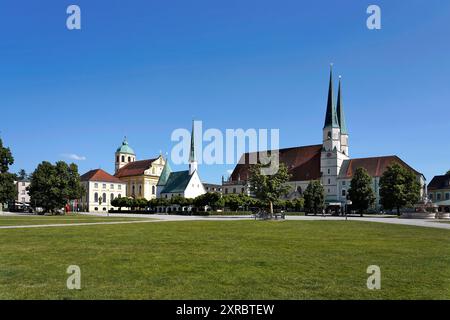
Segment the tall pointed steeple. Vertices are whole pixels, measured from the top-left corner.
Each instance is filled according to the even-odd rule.
[[[194,132],[194,121],[192,121],[191,141],[190,147],[190,151],[189,162],[194,162],[195,160],[195,149]]]
[[[192,175],[196,170],[197,172],[197,163],[195,154],[195,150],[194,129],[194,121],[192,121],[191,141],[190,149],[189,162],[189,174]]]
[[[324,127],[331,127],[335,128],[339,127],[338,119],[337,118],[336,111],[334,107],[333,98],[333,82],[332,67],[332,63],[330,66],[330,74],[329,87],[328,94],[327,107],[325,120]]]
[[[341,132],[341,134],[348,134],[346,126],[345,118],[342,100],[341,87],[341,76],[339,76],[339,85],[338,89],[337,106],[337,112],[338,120]]]

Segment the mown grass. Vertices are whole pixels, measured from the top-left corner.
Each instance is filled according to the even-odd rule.
[[[104,225],[68,228],[16,229],[0,229],[0,299],[450,299],[450,232],[447,230],[351,221],[192,221],[118,225]],[[369,265],[378,265],[381,269],[381,290],[368,290],[366,286],[367,276],[366,270]],[[81,269],[81,290],[67,290],[66,285],[68,265],[78,265]]]
[[[0,226],[9,226],[32,225],[38,225],[61,224],[84,223],[109,222],[126,221],[130,221],[149,220],[145,218],[111,217],[104,217],[80,215],[68,215],[66,216],[0,216]]]

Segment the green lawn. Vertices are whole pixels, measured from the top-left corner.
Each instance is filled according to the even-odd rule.
[[[129,221],[148,220],[144,218],[142,219],[137,218],[109,217],[106,216],[104,217],[80,215],[69,215],[65,216],[0,216],[0,226],[30,225],[37,225],[60,224],[85,223],[107,222],[120,221]],[[1,238],[1,232],[0,235]]]
[[[8,229],[0,230],[0,299],[93,299],[302,299],[450,299],[450,230],[350,221],[199,221],[195,222],[169,222],[138,224],[104,225],[66,228]],[[66,268],[70,265],[80,265],[82,276],[82,290],[66,290]],[[382,278],[382,290],[372,291],[366,288],[366,270],[369,265],[381,266]]]

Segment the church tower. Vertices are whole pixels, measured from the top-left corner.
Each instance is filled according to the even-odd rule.
[[[347,130],[343,106],[341,88],[341,76],[339,76],[339,85],[338,89],[337,106],[337,114],[339,123],[340,131],[340,136],[341,152],[347,156],[349,156],[348,132]]]
[[[189,175],[192,175],[196,170],[197,172],[197,163],[195,154],[195,150],[194,131],[194,121],[192,122],[191,141],[190,147],[189,162]]]
[[[337,202],[339,202],[340,194],[339,196],[338,178],[343,161],[348,159],[348,137],[343,112],[340,87],[339,85],[338,111],[335,107],[333,100],[333,81],[332,66],[330,72],[327,106],[323,131],[323,143],[321,155],[321,164],[322,184],[325,190],[325,200],[326,204]],[[344,129],[344,135],[342,135],[342,129]]]
[[[136,156],[132,148],[128,145],[127,138],[125,137],[123,141],[121,146],[116,150],[115,157],[115,172],[117,173],[118,170],[127,164],[136,160]]]

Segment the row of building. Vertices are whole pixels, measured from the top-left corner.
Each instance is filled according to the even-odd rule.
[[[360,158],[350,158],[349,135],[345,119],[341,82],[340,76],[336,101],[334,99],[333,73],[330,69],[327,103],[324,124],[322,131],[322,144],[301,146],[279,149],[279,161],[285,164],[291,175],[290,181],[291,191],[286,198],[291,199],[300,197],[311,180],[320,180],[325,189],[325,201],[328,209],[337,210],[346,205],[348,189],[356,169],[362,167],[366,169],[371,177],[376,197],[376,208],[380,208],[379,184],[380,178],[388,167],[396,163],[412,171],[422,187],[422,195],[427,195],[432,201],[440,206],[440,210],[448,212],[450,207],[450,175],[435,176],[427,187],[425,176],[395,155]],[[230,176],[226,179],[222,178],[222,185],[204,184],[199,175],[195,152],[194,136],[192,131],[188,170],[173,172],[170,167],[169,162],[161,155],[153,159],[139,160],[125,138],[115,153],[115,172],[113,176],[101,169],[92,170],[81,176],[81,180],[87,190],[86,194],[78,203],[80,210],[106,212],[111,208],[111,200],[118,197],[144,198],[148,200],[159,197],[170,198],[177,195],[189,198],[194,198],[209,191],[220,192],[227,194],[244,194],[251,195],[249,181],[250,168],[249,159],[253,159],[254,154],[244,153]],[[21,188],[18,198],[23,201],[29,201]]]

